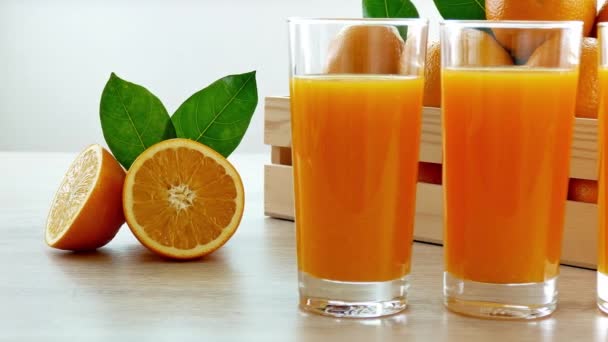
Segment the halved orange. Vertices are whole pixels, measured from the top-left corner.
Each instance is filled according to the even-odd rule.
[[[132,165],[127,175],[123,192],[123,207],[128,226],[139,241],[152,251],[166,257],[178,259],[191,259],[204,256],[224,245],[236,230],[241,220],[244,208],[244,189],[238,172],[225,158],[212,149],[195,141],[184,139],[172,139],[155,144],[141,154]]]
[[[125,221],[122,209],[122,189],[125,177],[125,172],[111,154],[99,145],[91,145],[79,154],[66,173],[52,203],[46,225],[45,238],[48,245],[55,248],[78,251],[91,250],[104,246],[115,236],[119,229]]]

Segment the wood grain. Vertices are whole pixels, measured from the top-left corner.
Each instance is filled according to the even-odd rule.
[[[267,165],[263,168],[265,169],[264,178],[265,189],[264,196],[264,202],[265,206],[264,213],[268,216],[289,220],[293,220],[295,216],[294,212],[294,195],[293,184],[292,167],[283,165]]]
[[[0,152],[0,271],[0,341],[11,341],[298,341],[567,341],[608,341],[608,318],[595,309],[595,272],[562,266],[559,285],[560,301],[558,310],[552,317],[534,322],[504,322],[467,318],[445,311],[442,305],[442,248],[416,243],[413,252],[413,268],[409,307],[404,313],[383,319],[355,320],[334,319],[301,313],[297,307],[296,249],[293,222],[263,218],[263,163],[269,157],[232,155],[230,159],[241,174],[246,188],[246,210],[241,226],[228,244],[207,258],[192,262],[172,262],[159,258],[142,247],[125,226],[110,245],[94,253],[76,254],[49,249],[43,242],[43,226],[51,197],[74,154],[25,154]]]
[[[592,119],[576,118],[573,133],[573,140],[571,154],[570,177],[575,178],[597,180],[597,120]],[[267,97],[265,101],[265,143],[272,146],[291,147],[291,141],[289,97]],[[425,162],[442,163],[442,149],[441,110],[438,108],[424,107],[422,117],[420,155],[419,160]]]
[[[572,149],[570,164],[570,177],[584,179],[597,180],[598,168],[597,157],[598,159],[598,125],[596,119],[576,118],[573,134]]]
[[[264,124],[264,143],[267,145],[281,147],[291,147],[290,103],[288,97],[265,97],[264,112],[265,117]]]

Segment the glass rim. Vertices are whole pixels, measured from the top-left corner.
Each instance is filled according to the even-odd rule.
[[[479,20],[440,20],[440,26],[445,27],[481,28],[501,28],[524,29],[569,29],[583,27],[583,21],[557,21],[537,20],[533,21],[519,20],[501,20],[497,21]]]
[[[287,23],[304,24],[302,23],[315,24],[347,24],[351,23],[358,24],[380,24],[400,26],[427,25],[428,27],[429,20],[426,18],[332,18],[310,17],[287,17]]]

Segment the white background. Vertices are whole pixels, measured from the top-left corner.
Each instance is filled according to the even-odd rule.
[[[0,5],[0,151],[78,151],[90,143],[104,143],[99,118],[99,98],[111,71],[126,79],[145,86],[163,101],[170,114],[193,93],[217,79],[226,75],[256,70],[260,101],[248,132],[237,151],[244,152],[261,152],[265,150],[263,143],[263,97],[288,94],[286,17],[293,16],[336,17],[361,17],[361,0],[67,0],[1,0]],[[431,0],[414,0],[423,17],[439,18]]]

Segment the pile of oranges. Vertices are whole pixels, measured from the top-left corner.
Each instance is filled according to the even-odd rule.
[[[504,0],[485,0],[486,19],[491,21],[502,20],[546,20],[550,21],[567,20],[576,20],[584,22],[584,37],[581,50],[580,73],[575,115],[581,118],[597,119],[599,102],[598,97],[598,42],[596,38],[596,27],[599,22],[608,21],[608,2],[604,4],[598,13],[596,0],[564,0],[542,1]],[[430,107],[441,107],[440,62],[440,42],[430,42],[427,48],[425,79],[424,105]],[[508,53],[515,64],[533,64],[536,57],[542,54],[544,41],[534,42],[530,45],[516,48],[510,47],[508,41],[496,35],[496,40],[500,45],[487,45],[495,49],[500,49]],[[597,185],[596,181],[570,179],[568,199],[577,201],[593,203],[597,201]],[[440,184],[441,180],[437,165],[421,163],[419,171],[419,181]],[[492,55],[500,55],[490,51]]]

